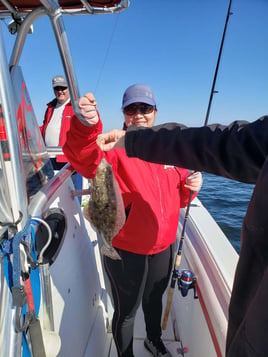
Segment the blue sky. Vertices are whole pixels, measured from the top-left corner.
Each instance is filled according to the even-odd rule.
[[[95,93],[105,130],[122,127],[121,98],[126,87],[134,83],[145,83],[150,85],[154,91],[158,106],[157,125],[166,122],[181,122],[186,125],[201,126],[204,122],[229,0],[172,0],[168,1],[152,0],[132,0],[128,9],[120,14],[88,16],[65,16],[64,21],[81,95],[89,91]],[[216,88],[219,93],[214,95],[209,122],[229,123],[234,120],[245,120],[252,121],[263,115],[268,113],[268,29],[267,24],[268,0],[233,0],[232,12],[226,36]],[[54,75],[64,73],[51,26],[48,18],[42,17],[34,25],[34,33],[28,36],[20,62],[39,125],[42,121],[47,102],[53,98],[51,80]],[[7,19],[1,24],[9,58],[14,37],[7,32]]]

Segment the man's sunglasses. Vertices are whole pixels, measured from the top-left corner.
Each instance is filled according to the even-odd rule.
[[[155,106],[144,103],[136,104],[134,103],[129,105],[123,109],[124,114],[129,115],[129,116],[136,115],[138,111],[142,114],[149,114],[153,112],[154,109],[155,111]]]
[[[67,87],[60,86],[56,86],[55,88],[54,86],[54,90],[59,91],[63,91],[67,89]]]

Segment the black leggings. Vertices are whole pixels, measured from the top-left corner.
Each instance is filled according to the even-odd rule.
[[[118,251],[123,261],[113,260],[104,256],[105,269],[110,281],[114,304],[114,312],[112,326],[113,336],[119,357],[133,357],[133,342],[134,322],[137,310],[141,301],[144,314],[147,337],[151,340],[158,339],[161,335],[162,297],[167,287],[172,269],[175,243],[163,251],[154,255],[142,255],[120,250]]]

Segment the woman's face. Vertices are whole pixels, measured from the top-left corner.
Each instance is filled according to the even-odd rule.
[[[127,127],[131,125],[141,126],[146,127],[151,127],[155,124],[154,123],[156,117],[157,111],[156,107],[145,103],[133,103],[123,109],[123,111],[125,119],[125,123]]]

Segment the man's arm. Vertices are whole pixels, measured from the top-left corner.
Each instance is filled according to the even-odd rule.
[[[240,121],[234,122],[227,126],[217,124],[196,128],[188,128],[180,124],[170,123],[149,128],[145,128],[137,130],[133,127],[128,128],[125,138],[125,146],[128,157],[136,157],[148,161],[159,163],[171,164],[182,167],[187,167],[197,171],[204,171],[214,174],[248,183],[255,183],[259,173],[268,154],[268,117],[263,117],[252,123],[244,122]]]
[[[255,183],[261,168],[268,154],[268,117],[264,116],[254,122],[236,121],[227,126],[223,125],[217,124],[195,128],[189,128],[181,124],[173,123],[169,123],[148,128],[138,128],[134,126],[130,126],[126,132],[119,130],[112,130],[111,132],[101,135],[98,143],[103,150],[107,151],[117,147],[125,148],[128,156],[133,157],[137,157],[146,161],[165,164],[175,165],[181,167],[190,168],[196,171],[204,171],[214,174],[248,183]]]

